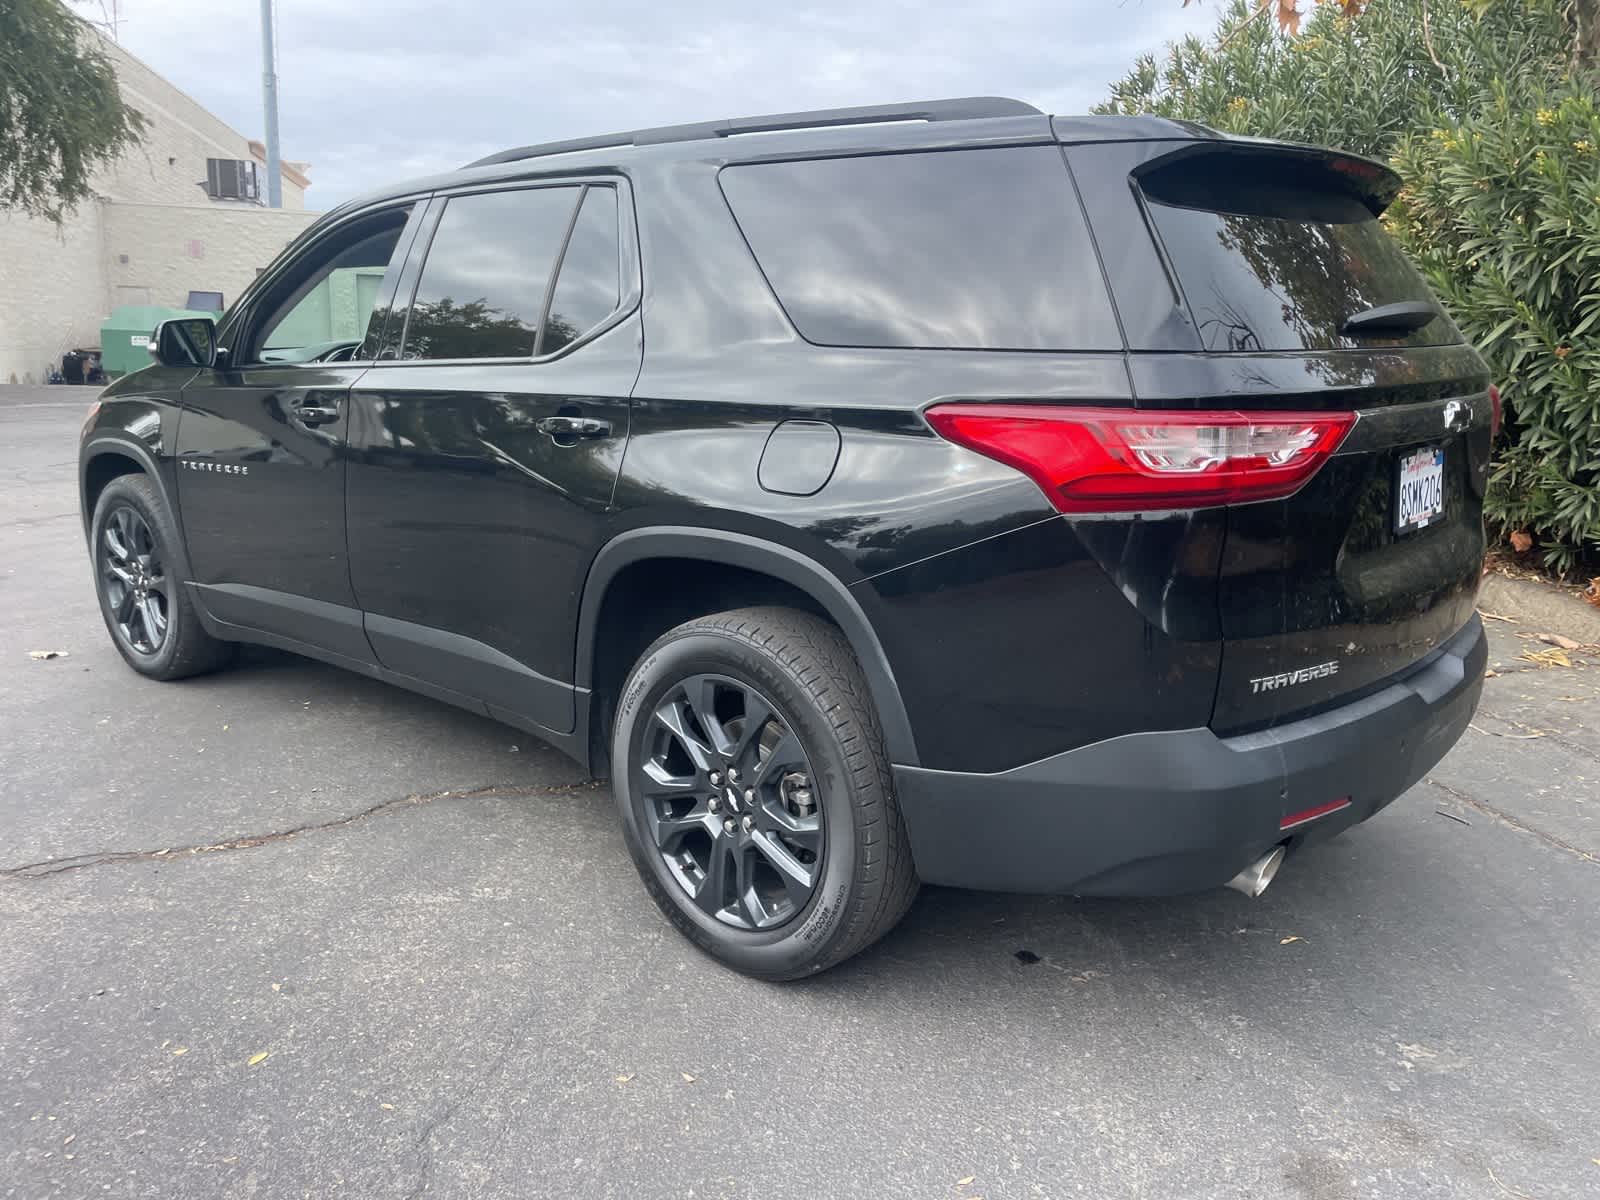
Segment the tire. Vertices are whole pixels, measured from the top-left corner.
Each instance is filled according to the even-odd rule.
[[[231,660],[234,645],[211,637],[201,625],[179,570],[181,541],[173,518],[148,476],[130,473],[110,480],[98,499],[91,522],[90,555],[101,612],[116,649],[136,672],[157,680],[174,680],[214,670]],[[125,582],[131,570],[138,587]],[[159,626],[159,638],[151,635]]]
[[[919,887],[894,793],[882,735],[859,664],[837,628],[803,611],[753,607],[697,618],[669,631],[646,650],[624,685],[612,739],[613,787],[628,848],[646,888],[671,923],[702,950],[736,970],[766,980],[790,980],[821,972],[866,948],[901,920]],[[710,767],[694,762],[681,728],[698,744]],[[748,740],[743,734],[764,705],[770,711]],[[718,892],[714,862],[734,881]],[[729,788],[735,763],[747,763],[738,787]],[[711,715],[713,730],[696,712],[714,710],[738,716]],[[802,873],[812,881],[802,901]],[[720,786],[709,783],[720,763]]]

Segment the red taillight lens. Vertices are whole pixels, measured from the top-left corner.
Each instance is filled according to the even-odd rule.
[[[1488,388],[1488,393],[1491,406],[1491,440],[1496,439],[1502,426],[1503,414],[1503,405],[1500,390],[1492,383]]]
[[[1019,469],[1034,479],[1062,512],[1142,511],[1212,506],[1284,497],[1297,490],[1338,446],[1355,422],[1355,413],[1238,412],[1183,412],[1006,404],[958,403],[934,406],[925,413],[932,427],[944,438]]]

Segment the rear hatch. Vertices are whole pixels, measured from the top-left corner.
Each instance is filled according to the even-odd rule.
[[[1211,726],[1221,734],[1249,731],[1347,702],[1414,668],[1471,619],[1483,557],[1482,504],[1493,418],[1486,369],[1378,219],[1400,182],[1379,164],[1328,152],[1250,143],[1193,143],[1147,162],[1133,173],[1134,193],[1201,344],[1194,353],[1130,353],[1130,370],[1139,408],[1356,412],[1357,419],[1333,456],[1291,497],[1230,506],[1217,590],[1224,655]]]

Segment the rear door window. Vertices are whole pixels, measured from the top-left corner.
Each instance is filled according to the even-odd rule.
[[[852,157],[729,166],[720,175],[726,198],[761,268],[797,330],[811,342],[828,345],[999,350],[1120,350],[1123,344],[1079,205],[1057,146]]]
[[[588,187],[564,253],[538,353],[552,354],[582,337],[618,308],[621,292],[618,211],[617,193],[612,187]]]
[[[545,298],[582,188],[562,187],[450,196],[429,247],[405,327],[402,357],[409,359],[529,358],[534,354]]]
[[[1333,171],[1296,162],[1283,155],[1199,154],[1159,167],[1140,178],[1153,223],[1180,283],[1207,350],[1227,352],[1312,351],[1388,344],[1423,345],[1459,342],[1462,338],[1444,312],[1418,331],[1354,339],[1340,332],[1347,319],[1380,306],[1411,300],[1438,305],[1424,280],[1384,229],[1370,206]]]

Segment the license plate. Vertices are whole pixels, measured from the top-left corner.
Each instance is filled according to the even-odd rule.
[[[1436,521],[1444,513],[1444,451],[1442,447],[1426,447],[1400,457],[1398,465],[1396,493],[1395,530],[1400,534],[1424,528]]]

